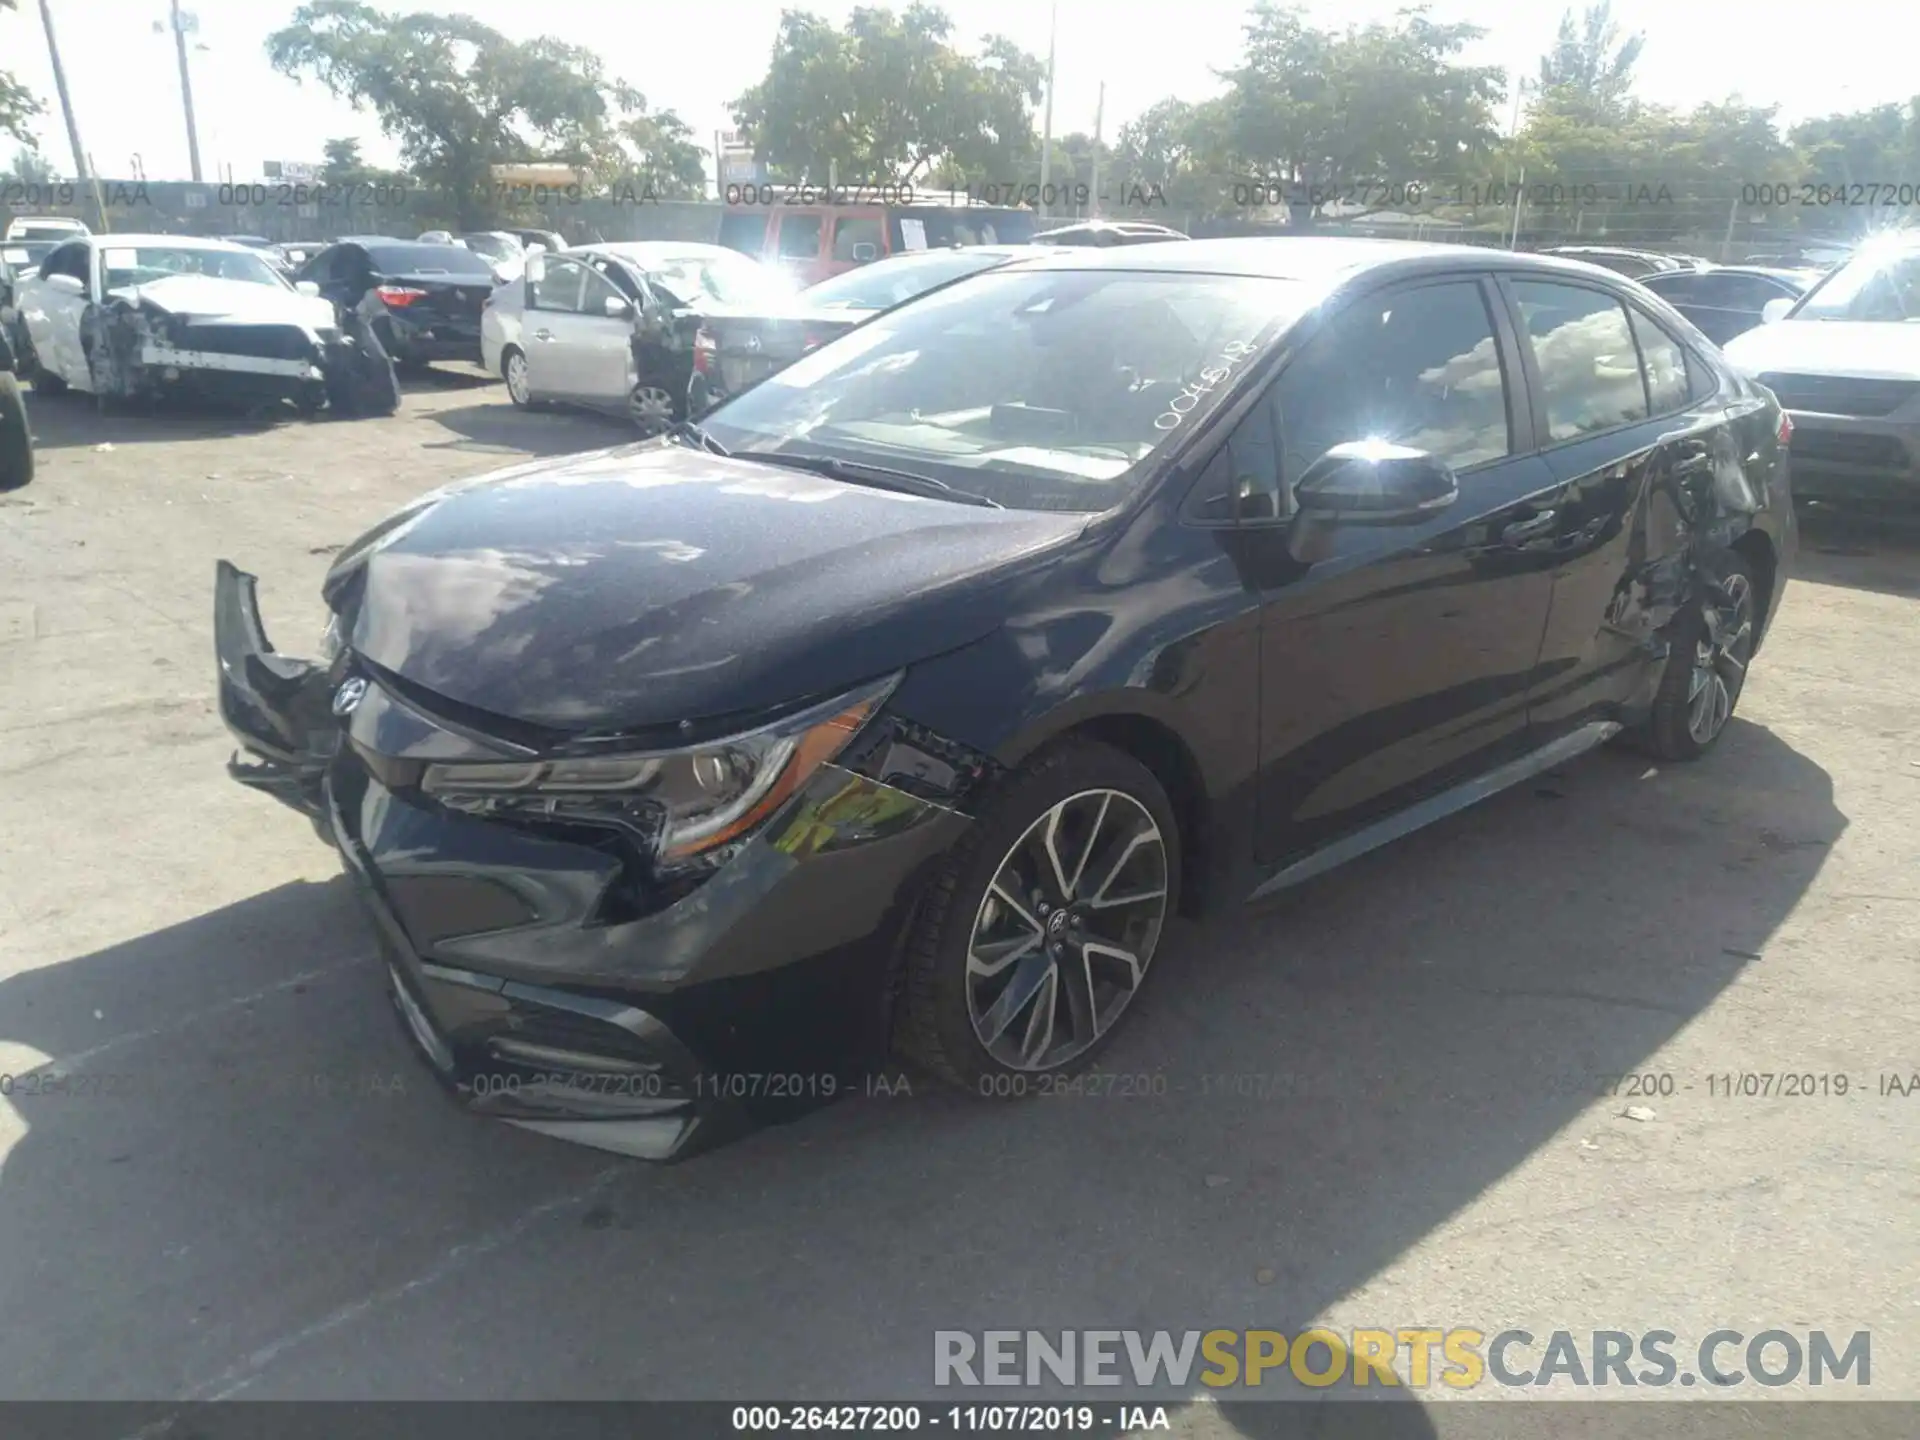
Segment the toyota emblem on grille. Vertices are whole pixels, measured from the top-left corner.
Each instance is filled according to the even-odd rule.
[[[756,334],[749,334],[746,338],[745,343],[746,349],[752,353],[758,353],[762,347],[761,338]]]
[[[360,677],[352,677],[343,682],[336,692],[331,703],[332,713],[336,716],[343,717],[348,715],[354,710],[364,697],[368,688],[367,680]]]

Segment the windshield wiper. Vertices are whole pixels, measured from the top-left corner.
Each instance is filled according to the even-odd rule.
[[[981,507],[1003,509],[1007,507],[989,497],[960,490],[934,477],[869,463],[824,456],[811,456],[770,452],[746,452],[738,457],[803,470],[856,485],[862,485],[929,498],[950,500]]]
[[[728,457],[732,454],[726,447],[703,428],[690,420],[682,420],[674,424],[667,433],[670,437],[698,447],[721,457]]]

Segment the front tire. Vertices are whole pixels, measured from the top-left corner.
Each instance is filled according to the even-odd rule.
[[[1027,1094],[1030,1081],[1083,1070],[1106,1047],[1147,978],[1167,920],[1177,911],[1180,844],[1171,802],[1151,771],[1128,754],[1088,740],[1054,746],[1007,781],[934,876],[906,944],[904,1008],[896,1038],[900,1050],[943,1080],[978,1095],[1000,1098]]]
[[[501,372],[510,400],[516,408],[527,409],[535,408],[531,396],[527,363],[525,355],[517,346],[508,346],[502,351]]]
[[[656,385],[640,384],[630,393],[628,408],[630,421],[644,438],[650,438],[666,432],[675,423],[685,417],[685,395],[675,397],[668,389]]]
[[[1700,758],[1719,740],[1738,702],[1752,655],[1757,613],[1757,592],[1749,565],[1737,552],[1728,551],[1702,577],[1702,592],[1677,621],[1672,645],[1648,721],[1638,735],[1642,747],[1663,760],[1688,761]]]
[[[34,475],[34,459],[28,417],[16,376],[9,371],[0,370],[0,492],[26,486]]]

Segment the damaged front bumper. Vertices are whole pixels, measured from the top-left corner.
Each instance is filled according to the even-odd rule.
[[[875,777],[906,773],[902,742],[882,724],[836,764],[823,764],[764,829],[697,882],[663,882],[616,837],[480,817],[441,807],[417,785],[426,761],[498,753],[479,737],[441,725],[346,651],[324,666],[274,653],[259,619],[254,578],[221,561],[215,583],[220,712],[244,751],[229,768],[234,778],[307,814],[337,849],[373,924],[390,976],[395,1011],[416,1049],[466,1108],[557,1137],[655,1161],[682,1158],[770,1120],[786,1119],[851,1093],[885,1060],[897,944],[928,870],[971,823],[958,810]],[[864,767],[854,751],[885,757]]]

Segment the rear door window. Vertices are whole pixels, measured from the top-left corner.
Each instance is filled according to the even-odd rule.
[[[778,236],[778,253],[781,259],[813,260],[819,258],[821,246],[822,218],[819,214],[787,214],[780,218]]]
[[[756,258],[762,255],[766,241],[769,219],[767,214],[759,212],[735,212],[722,215],[718,239],[719,245]]]
[[[879,257],[884,252],[884,226],[879,218],[871,216],[843,216],[837,218],[833,232],[832,257],[836,262],[865,263]],[[855,255],[855,248],[862,245],[872,246],[871,254]]]
[[[1685,349],[1655,322],[1636,309],[1631,312],[1632,327],[1639,346],[1653,416],[1675,413],[1688,407],[1690,393]]]
[[[1524,336],[1532,348],[1540,378],[1550,438],[1557,443],[1600,432],[1648,418],[1647,395],[1632,330],[1623,303],[1604,291],[1557,282],[1515,278],[1511,285],[1522,316]]]

